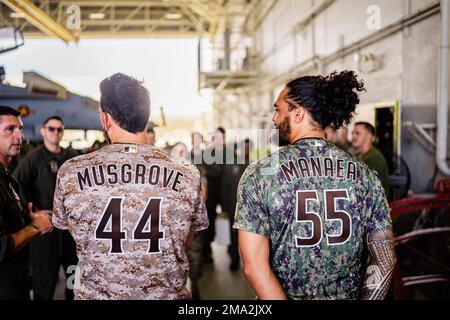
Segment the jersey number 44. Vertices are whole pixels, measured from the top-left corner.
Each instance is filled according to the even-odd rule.
[[[162,198],[150,198],[148,201],[144,211],[132,234],[132,240],[139,241],[149,241],[149,254],[156,254],[161,252],[160,247],[160,240],[164,239],[164,230],[160,230],[161,220],[161,204],[163,200]],[[126,232],[122,230],[122,207],[123,197],[113,197],[110,200],[95,231],[95,240],[110,240],[111,243],[110,254],[123,254],[122,242],[126,237]],[[148,228],[148,222],[150,223]]]

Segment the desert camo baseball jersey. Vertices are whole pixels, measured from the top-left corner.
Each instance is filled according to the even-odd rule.
[[[200,176],[198,170],[191,164],[183,159],[173,158],[164,152],[148,145],[113,144],[93,153],[77,157],[65,163],[59,170],[55,192],[53,222],[57,228],[69,230],[76,242],[79,260],[75,294],[77,299],[186,299],[191,296],[186,287],[189,266],[184,245],[190,231],[199,231],[208,227],[208,221],[200,185]]]
[[[273,155],[254,164],[248,168],[240,182],[234,228],[258,234],[268,238],[270,243],[270,261],[273,271],[290,299],[357,299],[367,263],[363,258],[364,236],[368,233],[391,225],[387,201],[379,179],[367,166],[332,144],[320,139],[305,139],[282,149]]]

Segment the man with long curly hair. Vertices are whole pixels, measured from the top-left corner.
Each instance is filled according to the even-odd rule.
[[[386,198],[380,181],[374,172],[346,152],[325,140],[325,129],[331,125],[337,128],[349,123],[359,101],[358,92],[364,91],[364,85],[353,72],[345,71],[339,74],[334,73],[327,77],[303,77],[289,82],[280,94],[275,104],[273,121],[279,132],[280,144],[286,147],[269,157],[249,166],[240,182],[234,228],[239,229],[239,243],[244,265],[244,272],[260,299],[383,299],[388,289],[395,260],[391,222]],[[365,251],[370,259],[367,266]],[[274,158],[279,160],[273,166]]]

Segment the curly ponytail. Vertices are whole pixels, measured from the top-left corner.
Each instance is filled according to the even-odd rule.
[[[341,127],[344,123],[349,125],[356,107],[360,102],[358,92],[364,91],[364,82],[357,79],[357,75],[352,71],[344,71],[340,73],[335,72],[325,77],[320,76],[310,77],[303,77],[292,81],[287,84],[289,91],[287,98],[307,109],[313,118],[323,129],[333,124],[335,128]]]

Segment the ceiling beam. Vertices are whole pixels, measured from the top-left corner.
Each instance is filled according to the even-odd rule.
[[[180,0],[180,2],[182,2],[186,4],[191,10],[193,12],[204,19],[206,21],[210,23],[212,22],[214,18],[212,17],[211,12],[208,12],[208,8],[205,8],[205,7],[202,3],[197,0]]]
[[[165,2],[161,1],[149,1],[141,0],[129,1],[125,1],[97,0],[93,1],[85,0],[72,0],[68,1],[60,1],[63,5],[67,6],[72,5],[77,5],[81,7],[101,7],[105,6],[126,7],[133,7],[137,6],[152,7],[169,7],[173,6],[173,3],[169,1]]]
[[[120,24],[121,27],[132,26],[144,26],[149,25],[168,26],[187,25],[191,25],[191,21],[187,19],[177,20],[168,20],[164,18],[160,18],[162,19],[154,20],[138,19],[126,20],[118,19],[112,20],[106,19],[108,20],[92,20],[84,21],[83,24],[84,26],[93,27],[98,26],[100,27]],[[113,32],[117,32],[116,30],[112,30]]]
[[[114,27],[112,29],[113,32],[118,32],[122,26],[128,23],[143,7],[144,6],[137,6],[133,11],[129,13],[125,19],[118,21]]]
[[[181,10],[192,22],[197,28],[201,22],[199,19],[187,4],[179,0],[178,4]]]
[[[210,38],[211,38],[213,42],[215,42],[217,37],[217,33],[219,29],[219,27],[223,26],[226,22],[226,0],[216,0],[218,1],[217,5],[215,9],[216,10],[214,14],[215,18],[215,19],[212,23],[210,29]]]
[[[104,5],[106,6],[104,6],[98,11],[96,12],[99,13],[105,13],[105,12],[109,7],[111,10],[111,15],[114,16],[114,6]],[[87,26],[82,20],[82,26],[81,28],[83,33],[86,30]],[[114,17],[111,18],[114,19]],[[111,27],[112,29],[112,26]]]
[[[65,28],[59,24],[47,14],[42,10],[37,7],[31,2],[28,0],[1,0],[2,2],[14,11],[25,15],[25,19],[32,24],[37,28],[48,35],[56,37],[62,40],[67,43],[72,42],[78,42],[78,38],[73,35]],[[45,2],[42,4],[45,5]]]
[[[251,28],[251,22],[248,27],[243,27],[247,23],[256,3],[270,0],[254,0],[247,2],[240,0],[60,0],[0,0],[1,2],[11,1],[20,2],[25,1],[37,3],[42,6],[43,11],[47,11],[47,15],[64,27],[67,7],[74,4],[81,8],[81,30],[71,31],[76,35],[84,35],[88,33],[97,35],[103,32],[108,36],[115,33],[118,37],[122,33],[136,32],[140,34],[155,33],[161,32],[161,36],[165,35],[167,31],[199,36],[200,32],[204,36],[216,40],[222,40],[222,31],[228,27],[233,34],[239,33]],[[23,19],[14,19],[14,25],[21,23],[24,32],[28,34],[33,33],[33,26],[27,23],[22,25]],[[165,19],[166,13],[171,11],[182,13],[182,19],[176,20]],[[105,19],[95,20],[89,19],[89,13],[106,13]],[[9,11],[5,11],[4,16],[9,15]],[[138,30],[142,26],[143,31]],[[196,35],[192,32],[197,31]]]
[[[104,38],[159,38],[157,39],[166,38],[197,38],[198,34],[196,31],[163,31],[159,30],[155,31],[145,31],[143,28],[142,31],[131,31],[123,30],[116,34],[106,31],[87,31],[82,34],[83,39]],[[28,32],[25,31],[24,35],[28,38],[40,39],[49,38],[41,32],[34,31]]]

